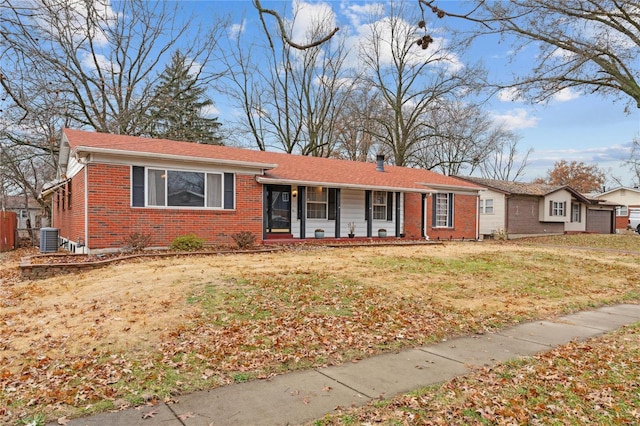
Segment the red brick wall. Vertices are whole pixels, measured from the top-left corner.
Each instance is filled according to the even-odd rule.
[[[120,248],[124,246],[123,241],[129,235],[135,232],[152,235],[151,246],[169,246],[175,237],[190,234],[202,238],[209,244],[220,244],[233,243],[231,236],[237,232],[247,230],[255,234],[257,241],[262,241],[262,186],[256,182],[254,175],[236,175],[236,210],[220,210],[131,207],[131,168],[127,166],[96,164],[88,164],[89,183],[88,189],[88,229],[87,244],[90,249],[99,249]],[[75,240],[74,226],[69,224],[73,219],[69,217],[68,210],[56,216],[56,223],[60,224],[61,236]],[[78,191],[74,182],[74,192]]]
[[[628,228],[627,227],[629,223],[629,217],[627,216],[616,216],[615,219],[615,229],[619,230],[623,230]]]
[[[444,239],[473,239],[477,238],[477,223],[476,204],[477,196],[473,195],[466,195],[454,194],[454,219],[452,228],[434,228],[432,225],[432,195],[427,195],[427,210],[426,214],[427,234],[431,240]],[[415,193],[405,193],[405,231],[407,238],[420,238],[422,235],[422,195]]]
[[[125,238],[135,232],[152,235],[151,246],[168,246],[175,237],[190,234],[203,238],[208,244],[224,244],[233,243],[231,235],[241,231],[251,231],[258,241],[262,241],[262,186],[256,182],[254,175],[236,175],[236,205],[234,210],[220,210],[131,207],[131,168],[126,166],[99,164],[87,164],[89,185],[87,189],[89,210],[87,244],[90,249],[115,249],[123,247]],[[454,226],[450,228],[431,228],[431,196],[427,197],[428,209],[426,213],[427,233],[430,239],[475,239],[477,235],[476,196],[455,194],[454,199]],[[72,183],[72,204],[70,209],[65,202],[65,210],[53,195],[54,226],[60,229],[60,236],[76,242],[79,236],[84,238],[84,203],[85,184],[83,171],[74,177]],[[407,238],[420,238],[422,234],[422,195],[417,193],[405,193],[404,231]]]
[[[432,195],[427,197],[427,234],[431,240],[466,239],[477,239],[477,195],[468,195],[454,194],[454,203],[453,212],[454,216],[452,228],[434,228],[432,225],[433,199]]]
[[[84,238],[84,219],[85,175],[83,170],[71,179],[71,182],[60,188],[53,194],[51,209],[52,211],[52,226],[59,229],[59,235],[77,243],[78,237]],[[69,202],[69,191],[71,192],[70,203]]]
[[[422,213],[422,194],[416,193],[404,193],[404,231],[407,238],[417,239],[422,237],[422,225],[421,221]]]

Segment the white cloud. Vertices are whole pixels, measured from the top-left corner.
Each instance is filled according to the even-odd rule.
[[[493,114],[493,119],[497,124],[501,125],[508,130],[515,130],[538,127],[538,118],[530,116],[527,110],[520,108],[518,108],[504,114]]]
[[[219,116],[220,112],[214,105],[211,105],[201,108],[201,113],[203,117],[211,118]]]
[[[392,47],[397,50],[399,46],[411,45],[406,58],[409,65],[418,65],[428,62],[433,66],[442,67],[453,73],[465,67],[459,57],[447,48],[448,39],[437,36],[437,29],[430,29],[433,40],[427,49],[423,49],[414,44],[419,35],[413,31],[415,25],[402,19],[385,16],[371,24],[362,26],[358,30],[357,38],[365,50],[371,42],[375,30],[380,40],[380,65],[385,66],[393,66],[395,62]],[[399,19],[393,23],[392,19]],[[403,37],[410,37],[410,40]]]
[[[202,72],[203,66],[200,62],[193,60],[189,65],[189,75],[192,76],[197,76]]]
[[[517,88],[507,88],[500,91],[497,96],[498,100],[505,102],[524,102],[520,92]]]
[[[336,16],[331,6],[326,3],[305,3],[304,1],[294,0],[293,7],[295,17],[291,33],[292,40],[297,43],[307,43],[315,40],[327,34],[336,27]],[[313,34],[319,28],[322,34]]]
[[[553,94],[553,99],[554,101],[563,102],[571,101],[580,97],[579,93],[576,92],[570,88],[565,88],[560,91],[554,95]]]
[[[236,40],[244,33],[246,26],[246,20],[243,20],[241,23],[237,24],[232,24],[229,29],[228,32],[228,37],[232,40]]]
[[[559,58],[564,60],[569,61],[575,58],[575,54],[573,52],[560,48],[556,48],[551,54],[552,57]]]
[[[383,3],[370,3],[359,5],[349,1],[343,1],[340,7],[342,12],[348,19],[352,27],[358,28],[364,25],[373,17],[378,17],[383,15],[385,7]]]
[[[587,164],[598,163],[619,162],[628,160],[631,150],[631,143],[625,144],[617,144],[609,146],[600,146],[582,149],[571,148],[567,149],[557,149],[536,151],[536,157],[540,160],[558,161],[564,159],[570,161],[575,161],[587,163]]]
[[[81,62],[84,69],[95,71],[99,67],[102,72],[110,71],[114,74],[118,74],[120,71],[120,69],[116,63],[111,61],[105,56],[97,53],[93,55],[87,52],[82,55]]]
[[[102,29],[110,24],[120,16],[112,9],[110,2],[94,2],[92,13],[95,13],[95,21],[93,14],[91,21],[94,26],[87,26],[89,12],[85,1],[81,0],[69,0],[61,2],[55,2],[50,5],[51,10],[41,8],[36,1],[26,2],[34,8],[31,18],[44,32],[55,38],[61,38],[60,32],[64,30],[65,36],[69,36],[78,42],[86,39],[87,35],[90,35],[94,45],[99,47],[107,45],[108,41]],[[63,30],[57,27],[50,22],[52,13],[59,15],[58,18],[65,22],[65,26]]]

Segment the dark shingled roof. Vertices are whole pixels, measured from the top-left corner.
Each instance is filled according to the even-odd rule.
[[[566,187],[562,185],[552,185],[533,183],[517,182],[491,179],[472,177],[457,177],[467,180],[488,188],[511,194],[543,196]]]

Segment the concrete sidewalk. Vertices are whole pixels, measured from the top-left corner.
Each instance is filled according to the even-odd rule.
[[[581,340],[612,331],[622,326],[640,321],[640,305],[622,304],[565,316],[552,320],[527,323],[490,334],[469,336],[394,354],[381,355],[354,363],[281,375],[269,380],[261,380],[204,391],[182,396],[176,404],[165,404],[97,415],[70,421],[69,426],[97,425],[112,426],[161,425],[165,426],[184,425],[279,425],[302,424],[321,418],[338,407],[360,406],[380,397],[387,398],[425,386],[442,382],[467,373],[475,366],[489,366],[501,361],[534,354],[574,340]]]

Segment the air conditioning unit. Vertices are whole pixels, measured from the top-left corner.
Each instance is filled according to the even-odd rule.
[[[58,235],[59,231],[57,228],[40,228],[40,252],[43,253],[57,252],[59,245],[59,239]]]

